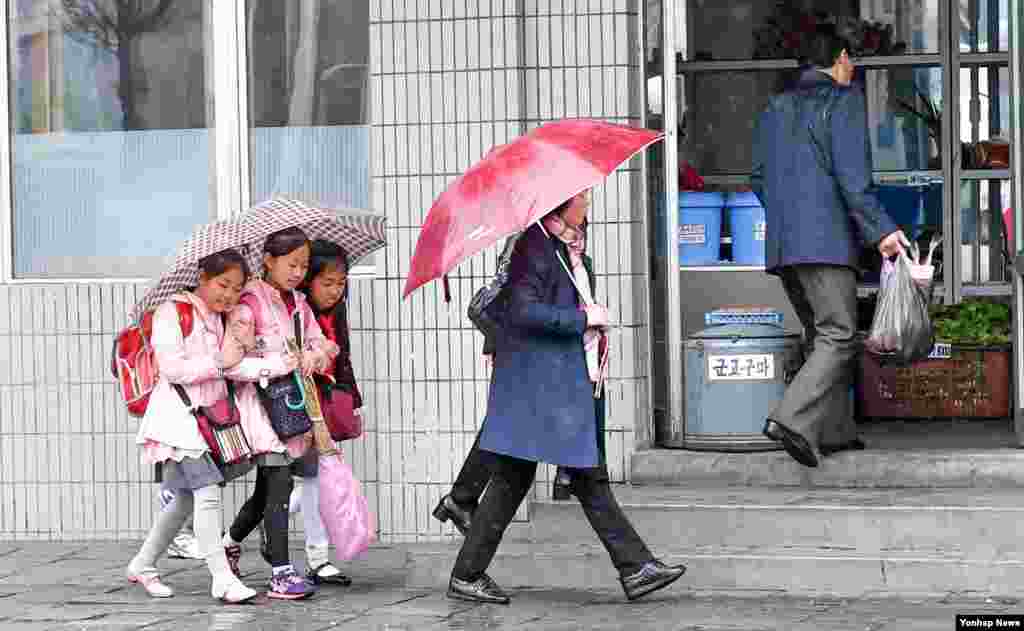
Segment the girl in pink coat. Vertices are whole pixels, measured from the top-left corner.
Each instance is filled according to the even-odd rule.
[[[224,375],[242,360],[245,348],[224,326],[223,315],[235,306],[249,273],[244,258],[234,250],[226,250],[199,261],[200,280],[197,288],[179,294],[158,308],[153,319],[152,341],[161,376],[152,393],[136,439],[149,463],[161,463],[165,488],[175,491],[175,499],[158,514],[144,544],[126,568],[128,580],[142,585],[150,596],[162,598],[173,596],[173,590],[161,581],[155,566],[191,512],[198,544],[212,577],[211,595],[226,602],[239,603],[252,599],[257,593],[243,584],[232,571],[220,542],[221,530],[220,484],[246,472],[252,466],[240,465],[219,466],[212,457],[195,418],[173,385],[180,385],[194,406],[209,406],[226,397],[228,392]],[[177,303],[186,303],[191,309],[192,328],[185,336]]]
[[[264,249],[263,277],[251,280],[244,288],[239,305],[229,316],[229,324],[237,325],[248,352],[239,363],[226,372],[227,377],[240,383],[238,396],[243,428],[254,452],[258,469],[254,493],[243,506],[223,540],[228,557],[236,571],[241,552],[240,543],[262,522],[267,541],[266,556],[273,570],[268,597],[284,599],[301,599],[312,595],[316,588],[295,570],[289,559],[288,542],[288,507],[292,486],[289,465],[311,446],[310,433],[284,441],[278,438],[259,399],[256,384],[266,385],[271,380],[288,375],[297,368],[308,374],[323,370],[337,353],[337,347],[325,338],[302,294],[295,289],[303,280],[309,265],[310,245],[306,235],[297,227],[272,234],[267,238]],[[305,347],[301,367],[296,357],[287,348],[286,341],[293,337],[292,317],[296,311],[300,314]]]

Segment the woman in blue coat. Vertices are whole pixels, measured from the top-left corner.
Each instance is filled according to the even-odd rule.
[[[584,253],[586,216],[589,205],[588,193],[581,193],[555,209],[520,237],[511,258],[508,282],[501,295],[502,325],[496,336],[493,372],[487,412],[480,438],[480,448],[493,454],[490,482],[477,508],[451,576],[448,597],[473,601],[508,604],[509,598],[486,573],[504,532],[534,481],[538,461],[561,465],[568,471],[570,488],[618,569],[623,590],[631,600],[666,586],[684,574],[684,566],[667,566],[654,558],[617,504],[610,487],[603,452],[604,399],[594,397],[596,383],[601,381],[599,350],[601,333],[608,328],[607,308],[597,305],[581,306],[580,291],[593,295],[594,279],[591,262]]]

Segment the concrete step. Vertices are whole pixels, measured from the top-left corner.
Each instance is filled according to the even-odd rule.
[[[806,468],[793,461],[785,452],[729,453],[658,449],[637,450],[632,456],[631,479],[636,485],[719,485],[848,488],[1019,488],[1024,486],[1024,450],[1011,448],[991,449],[869,449],[863,451],[839,453],[823,460],[818,468]]]
[[[1010,557],[1024,560],[1024,538],[1019,537],[1017,528],[1024,519],[1024,499],[1019,490],[993,489],[808,489],[740,487],[625,487],[615,487],[616,497],[642,537],[654,548],[669,546],[717,546],[729,548],[747,548],[799,546],[877,556],[893,552],[946,553],[978,560],[990,560]],[[577,500],[561,502],[546,500],[531,504],[531,540],[540,544],[597,541]]]
[[[677,593],[772,593],[792,595],[852,597],[931,597],[952,594],[977,596],[1014,597],[1024,579],[1024,561],[1007,558],[980,560],[961,557],[940,552],[862,554],[813,547],[741,548],[724,546],[676,547],[654,550],[666,562],[687,564],[688,572],[672,589]],[[616,589],[618,577],[602,547],[592,544],[535,544],[504,542],[488,572],[505,589],[570,587],[597,590]],[[410,550],[406,574],[408,587],[445,589],[458,551],[457,544],[420,545]]]

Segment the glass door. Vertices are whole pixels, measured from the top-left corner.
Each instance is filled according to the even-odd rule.
[[[1021,227],[1021,193],[1013,190],[1019,167],[1012,158],[1021,152],[1014,139],[1023,113],[1011,108],[1018,80],[1013,68],[1022,64],[1016,19],[1022,0],[646,0],[645,23],[649,126],[670,131],[669,141],[650,157],[652,311],[653,349],[670,345],[665,358],[655,357],[655,405],[673,412],[683,405],[681,343],[697,313],[712,305],[776,301],[777,288],[762,286],[763,265],[749,264],[734,245],[728,214],[708,233],[722,242],[701,262],[680,261],[679,240],[695,236],[680,232],[679,208],[695,173],[702,177],[703,191],[728,196],[748,191],[753,123],[770,97],[793,80],[805,35],[822,23],[834,24],[847,36],[858,72],[855,79],[866,93],[874,175],[883,203],[900,226],[923,245],[938,237],[935,300],[951,304],[976,295],[1022,302],[1015,290],[1014,255],[1007,219]],[[878,289],[879,254],[865,249],[861,262],[863,281],[857,291],[867,307]],[[1014,344],[1018,379],[1024,379],[1023,330]],[[1024,304],[1016,305],[1018,328]]]

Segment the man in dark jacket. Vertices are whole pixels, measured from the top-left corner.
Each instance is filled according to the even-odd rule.
[[[855,70],[842,40],[832,31],[822,30],[815,34],[811,48],[812,67],[805,68],[794,87],[774,96],[760,118],[754,136],[752,187],[766,210],[766,272],[778,276],[804,327],[810,354],[765,425],[764,434],[780,443],[792,457],[805,466],[818,466],[816,446],[824,456],[845,449],[864,449],[856,434],[849,395],[857,349],[856,300],[858,255],[862,246],[874,246],[886,257],[898,254],[908,242],[879,202],[874,192],[864,92],[851,83]]]

